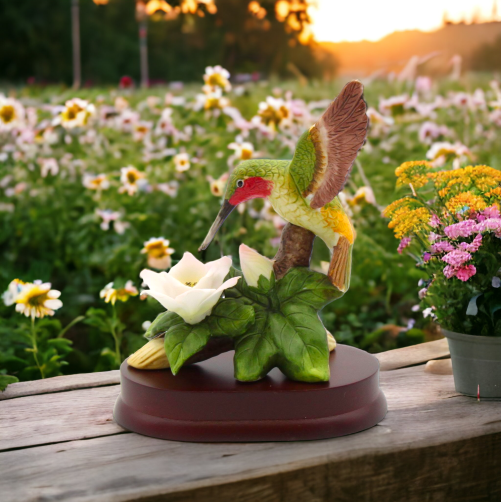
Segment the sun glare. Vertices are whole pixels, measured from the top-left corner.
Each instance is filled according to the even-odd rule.
[[[472,21],[501,20],[496,0],[421,0],[417,2],[411,2],[400,0],[364,0],[339,2],[334,0],[318,0],[318,8],[311,11],[313,22],[313,31],[318,41],[330,41],[334,42],[367,40],[376,41],[395,31],[400,31],[418,29],[424,31],[429,31],[439,28],[442,24],[445,12],[449,21],[458,22],[462,20],[468,22]]]

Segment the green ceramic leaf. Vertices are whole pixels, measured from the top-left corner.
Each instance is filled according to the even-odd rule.
[[[6,389],[9,384],[18,382],[19,381],[17,377],[9,375],[0,375],[0,392],[2,392]]]
[[[225,296],[228,297],[237,298],[249,304],[257,304],[265,307],[269,306],[270,302],[268,297],[268,293],[257,288],[252,287],[247,284],[241,272],[232,267],[226,279],[228,279],[236,276],[240,276],[240,279],[236,285],[236,286],[225,291]]]
[[[152,323],[146,332],[144,336],[149,340],[156,338],[163,335],[170,327],[178,325],[184,323],[183,319],[177,314],[173,312],[167,311],[158,315]]]
[[[245,304],[238,300],[229,298],[220,300],[213,310],[211,314],[206,320],[212,336],[223,336],[234,337],[241,336],[247,329],[250,324],[254,323],[255,317],[253,307]]]
[[[255,308],[255,322],[246,333],[235,340],[235,351],[234,362],[235,378],[240,381],[254,381],[264,377],[276,364],[278,349],[274,342],[270,333],[269,324],[269,313],[266,309]]]
[[[192,325],[185,323],[181,318],[181,323],[173,325],[169,328],[165,334],[165,348],[167,357],[169,361],[172,372],[175,375],[186,361],[205,347],[210,337],[210,332],[207,323],[203,322],[198,324]]]
[[[289,303],[282,306],[281,312],[271,313],[267,328],[268,334],[272,337],[279,352],[278,366],[283,373],[293,380],[312,382],[328,381],[330,376],[329,361],[329,353],[325,328],[319,318],[316,309],[299,303]]]
[[[318,310],[322,309],[324,306],[343,295],[343,293],[336,288],[324,274],[312,271],[306,268],[293,268],[280,280],[277,282],[276,287],[278,298],[281,304],[294,303],[304,304]]]

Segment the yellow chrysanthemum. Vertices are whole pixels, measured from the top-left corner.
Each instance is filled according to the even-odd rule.
[[[398,240],[427,228],[431,215],[430,211],[425,207],[421,206],[417,200],[407,197],[393,202],[384,210],[383,215],[391,219],[388,227],[394,230],[395,236]]]
[[[403,186],[411,183],[415,189],[425,186],[429,180],[429,172],[432,168],[431,164],[426,161],[413,161],[404,163],[396,169],[395,174],[397,177],[397,186]]]
[[[432,173],[428,176],[433,179],[436,189],[441,197],[471,190],[476,190],[480,192],[486,192],[498,186],[501,182],[501,171],[495,169],[484,165],[478,166],[468,166],[461,169]]]
[[[445,205],[450,212],[454,214],[458,212],[473,211],[471,210],[478,211],[485,209],[487,205],[486,201],[480,196],[474,194],[468,191],[469,192],[462,192],[448,200]]]
[[[389,228],[394,230],[395,236],[396,238],[401,239],[412,234],[420,231],[426,228],[432,214],[424,207],[418,207],[420,208],[410,210],[406,209],[401,209],[395,212],[388,226]]]
[[[501,198],[501,187],[499,186],[496,187],[485,194],[487,197],[494,198],[498,199]]]

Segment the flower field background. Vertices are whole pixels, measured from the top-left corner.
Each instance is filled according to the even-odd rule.
[[[144,332],[162,308],[153,299],[142,297],[139,274],[143,268],[169,269],[187,250],[206,262],[230,254],[238,268],[238,247],[242,242],[270,258],[275,255],[283,222],[263,200],[254,200],[229,218],[213,245],[201,255],[197,251],[217,213],[228,172],[241,160],[254,157],[291,159],[297,139],[316,120],[346,82],[301,86],[295,83],[250,83],[231,87],[223,70],[215,68],[206,71],[205,86],[175,86],[145,90],[95,88],[74,92],[66,89],[29,87],[8,92],[0,98],[0,289],[5,292],[0,308],[0,373],[27,380],[61,374],[109,370],[145,343]],[[454,168],[483,163],[497,169],[501,164],[501,91],[497,82],[486,76],[469,76],[458,82],[420,77],[411,84],[383,81],[366,82],[365,93],[371,124],[368,141],[358,158],[343,197],[357,230],[350,290],[321,313],[325,325],[338,341],[376,352],[432,339],[436,333],[434,325],[418,311],[418,281],[424,276],[407,253],[398,251],[398,242],[381,211],[409,187],[396,188],[395,168],[407,160],[428,159],[432,165]],[[12,301],[17,279],[46,287],[48,304],[33,306],[46,316],[36,321],[36,344],[31,319]],[[321,270],[330,253],[320,240],[315,245],[312,267]]]

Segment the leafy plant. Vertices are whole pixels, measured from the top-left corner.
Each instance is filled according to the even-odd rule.
[[[146,336],[151,338],[165,334],[165,349],[174,375],[194,356],[206,347],[211,338],[226,337],[232,340],[235,351],[234,360],[235,378],[241,381],[253,381],[263,378],[272,368],[277,367],[287,376],[294,380],[310,382],[329,381],[329,354],[326,331],[318,315],[318,311],[342,294],[333,286],[325,275],[303,268],[292,268],[280,281],[275,281],[274,274],[269,281],[263,276],[259,277],[258,287],[249,286],[242,276],[235,287],[226,291],[226,298],[219,301],[210,316],[198,324],[192,325],[185,323],[182,318],[171,312],[160,314],[147,331]],[[241,275],[237,270],[231,269],[229,276]]]

